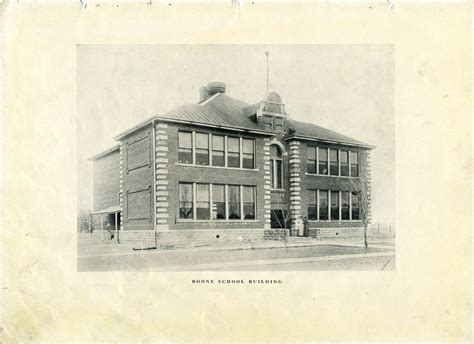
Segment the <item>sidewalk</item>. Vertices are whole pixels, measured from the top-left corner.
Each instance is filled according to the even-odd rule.
[[[190,248],[184,248],[166,249],[162,248],[143,250],[133,250],[133,246],[128,244],[104,243],[78,243],[78,257],[104,257],[111,256],[142,255],[156,254],[158,252],[191,252],[214,251],[232,251],[245,250],[276,249],[321,246],[337,246],[359,248],[364,247],[363,239],[355,238],[350,239],[346,238],[320,240],[304,237],[290,237],[286,245],[283,241],[273,240],[268,240],[252,242],[233,243],[223,243],[216,246],[207,245]],[[379,238],[374,244],[369,241],[369,247],[372,248],[393,250],[395,241],[388,240],[382,242]]]
[[[361,245],[357,244],[353,246],[316,241],[311,244],[292,244],[285,247],[280,242],[278,246],[267,243],[255,245],[250,249],[244,249],[240,247],[227,247],[172,250],[162,250],[111,252],[92,252],[90,249],[87,255],[80,248],[78,260],[78,271],[155,271],[216,270],[243,270],[247,271],[268,269],[281,271],[331,269],[335,266],[339,269],[344,270],[353,269],[355,265],[358,269],[365,270],[370,266],[378,271],[388,260],[395,256],[395,250],[388,248],[379,248],[371,247],[367,250]],[[332,262],[328,266],[327,262]]]

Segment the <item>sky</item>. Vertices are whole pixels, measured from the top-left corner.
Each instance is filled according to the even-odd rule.
[[[162,114],[184,103],[196,103],[199,99],[199,88],[211,81],[222,81],[226,83],[226,94],[251,104],[262,100],[266,93],[267,70],[265,52],[269,52],[269,90],[277,92],[282,98],[290,118],[313,123],[376,146],[372,153],[372,183],[373,197],[372,214],[373,222],[395,223],[395,132],[394,47],[390,45],[77,45],[77,116],[78,210],[92,209],[92,163],[86,159],[116,144],[112,137],[150,117]]]

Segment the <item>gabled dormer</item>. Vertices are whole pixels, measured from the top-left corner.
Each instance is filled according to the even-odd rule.
[[[285,110],[285,106],[280,96],[274,92],[270,92],[266,97],[260,104],[256,112],[256,118],[258,125],[267,130],[273,131],[277,133],[285,133],[288,127],[287,120],[289,119]]]

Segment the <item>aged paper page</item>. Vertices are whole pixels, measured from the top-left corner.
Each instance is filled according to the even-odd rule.
[[[472,341],[472,239],[471,235],[472,113],[472,11],[470,3],[442,4],[396,4],[250,3],[239,6],[168,3],[106,4],[39,4],[1,3],[3,65],[1,180],[1,308],[0,339],[1,343],[32,342],[314,342],[321,341],[432,342],[436,341],[467,342]],[[389,271],[262,270],[154,271],[134,263],[136,268],[112,268],[101,271],[81,270],[78,250],[77,215],[83,189],[81,164],[88,164],[87,132],[102,135],[96,128],[107,128],[116,115],[121,122],[111,124],[110,138],[150,116],[137,101],[127,117],[119,99],[135,98],[147,76],[142,69],[142,79],[133,79],[139,68],[119,64],[127,54],[136,65],[149,63],[149,52],[158,54],[168,49],[171,65],[151,67],[164,74],[157,82],[156,107],[172,99],[179,106],[178,96],[191,89],[197,99],[199,85],[172,84],[174,70],[178,79],[187,73],[196,73],[190,51],[209,57],[209,63],[219,69],[219,61],[208,52],[223,52],[220,56],[231,58],[229,43],[241,54],[263,46],[270,51],[270,69],[278,71],[277,57],[300,51],[325,55],[329,66],[331,46],[338,51],[338,59],[347,52],[347,80],[341,66],[339,81],[350,90],[358,56],[371,52],[378,58],[361,66],[360,79],[377,80],[390,91],[385,95],[377,89],[371,102],[386,110],[366,131],[378,131],[381,142],[393,143],[386,157],[392,161],[384,167],[394,182],[377,198],[386,204],[375,209],[393,213],[396,230],[396,260]],[[311,80],[303,79],[300,92],[287,89],[288,98],[305,95],[304,104],[292,105],[304,110],[312,102],[323,104],[323,99],[310,99]],[[107,77],[108,68],[120,70],[120,85],[109,82],[107,91],[94,98],[93,87]],[[249,73],[242,72],[239,82],[253,82],[251,66],[266,66],[262,61],[233,62],[237,70],[249,66]],[[356,82],[349,97],[359,105],[371,95]],[[246,283],[192,283],[193,280],[242,280]],[[89,102],[108,94],[113,97],[94,109]],[[300,110],[300,120],[313,121],[318,117]],[[96,153],[109,148],[109,141],[97,141]],[[174,63],[182,46],[184,70]],[[385,158],[375,150],[376,165]],[[248,283],[254,280],[281,281],[274,283]],[[301,58],[300,65],[319,68]],[[90,110],[89,117],[81,117],[84,107]],[[382,65],[388,77],[377,75]],[[121,93],[130,82],[130,95]],[[166,80],[175,87],[166,92]],[[279,72],[274,72],[272,82],[277,82]],[[95,128],[93,111],[98,112]],[[124,259],[133,259],[133,250]],[[266,82],[262,71],[262,91]],[[103,61],[104,52],[111,54]]]

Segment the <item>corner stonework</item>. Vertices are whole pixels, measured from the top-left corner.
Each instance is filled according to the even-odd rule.
[[[169,215],[169,203],[168,199],[169,195],[168,182],[168,125],[165,123],[157,123],[155,126],[156,144],[155,149],[155,171],[156,178],[155,182],[156,194],[156,222],[155,226],[157,231],[169,231],[169,225],[168,221]]]
[[[371,153],[370,151],[366,151],[366,175],[365,180],[366,184],[367,198],[368,203],[367,214],[368,223],[371,223],[371,215],[372,217],[371,209],[371,205],[372,201],[371,196],[372,198],[371,187]]]
[[[289,154],[290,176],[290,201],[291,221],[292,219],[291,228],[291,235],[294,236],[298,234],[298,229],[296,225],[296,221],[301,215],[301,168],[300,145],[300,141],[291,141],[289,144],[290,150]]]
[[[270,138],[264,138],[264,229],[271,229],[271,181],[270,170],[271,172],[270,163],[271,165],[270,156]]]
[[[119,205],[122,209],[120,213],[120,223],[119,227],[121,231],[122,229],[123,231],[123,143],[120,143],[119,156],[119,173],[120,177],[119,182]]]

